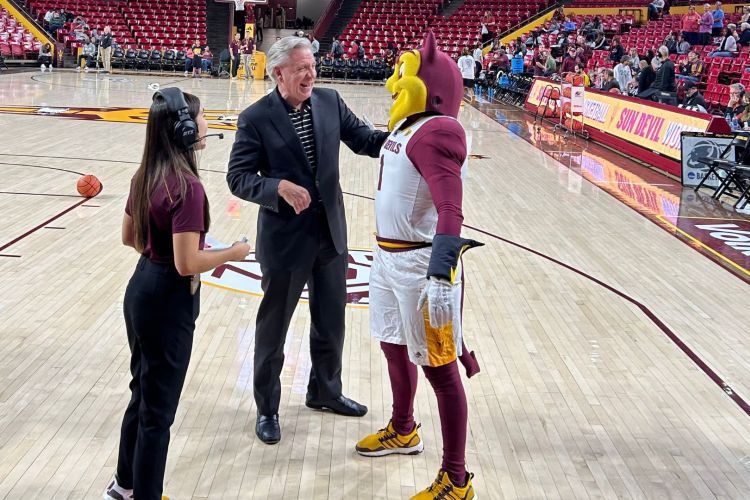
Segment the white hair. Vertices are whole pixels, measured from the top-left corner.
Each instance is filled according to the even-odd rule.
[[[274,69],[286,64],[292,51],[298,48],[306,48],[312,52],[312,47],[311,43],[308,39],[294,36],[287,36],[275,42],[271,47],[269,51],[266,63],[266,72],[274,83],[275,79]]]
[[[668,58],[669,56],[669,48],[663,45],[659,47],[658,52],[661,55],[665,58]]]

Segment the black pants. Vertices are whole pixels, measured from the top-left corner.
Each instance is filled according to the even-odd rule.
[[[236,78],[238,70],[240,62],[240,56],[238,53],[231,62],[231,76]]]
[[[256,38],[258,43],[263,42],[263,32],[262,21],[259,20],[256,24]]]
[[[142,256],[126,289],[124,301],[124,314],[131,355],[130,367],[132,378],[130,383],[131,397],[122,422],[117,471],[117,480],[121,487],[134,489],[134,497],[140,500],[161,500],[170,433],[190,360],[195,322],[199,313],[199,291],[194,295],[190,295],[189,278],[179,276],[173,264],[156,264]]]
[[[92,66],[93,56],[84,54],[82,54],[78,56],[77,66],[81,67],[80,66],[81,60],[85,59],[86,60],[86,64],[87,68]]]
[[[340,396],[342,391],[341,372],[342,364],[341,360],[345,333],[345,319],[347,252],[337,255],[324,214],[319,219],[319,249],[311,268],[299,270],[279,270],[261,266],[264,296],[260,305],[256,322],[254,365],[254,393],[258,414],[269,415],[278,413],[281,391],[280,376],[284,361],[284,345],[290,321],[304,287],[308,284],[311,319],[310,340],[310,350],[312,365],[307,392],[307,401],[324,401]]]

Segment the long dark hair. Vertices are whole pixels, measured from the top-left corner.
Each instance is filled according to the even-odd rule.
[[[188,188],[187,177],[199,178],[196,153],[192,147],[186,150],[175,142],[174,133],[177,117],[175,113],[170,113],[163,97],[156,95],[149,111],[146,132],[146,140],[141,163],[132,180],[131,187],[131,211],[134,224],[134,240],[137,251],[143,251],[147,242],[150,203],[155,189],[161,185],[168,189],[167,177],[175,176],[179,185],[179,193],[167,193],[173,200],[184,198]],[[200,100],[192,94],[184,93],[190,117],[196,120],[201,108]],[[207,231],[210,224],[208,199],[204,199],[204,210],[205,230]]]

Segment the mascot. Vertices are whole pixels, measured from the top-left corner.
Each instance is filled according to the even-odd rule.
[[[361,455],[373,457],[395,454],[418,454],[424,448],[413,413],[418,374],[417,365],[421,366],[437,397],[443,440],[442,466],[433,484],[412,499],[454,499],[469,500],[475,498],[471,474],[466,471],[467,401],[456,361],[461,360],[469,377],[480,371],[476,359],[463,345],[461,328],[462,276],[461,255],[468,249],[482,244],[459,237],[462,221],[462,174],[466,169],[467,151],[465,131],[457,119],[463,96],[463,82],[456,63],[447,55],[439,51],[433,33],[426,34],[422,48],[402,53],[386,86],[394,98],[388,127],[391,133],[381,149],[379,176],[375,200],[377,240],[370,282],[371,334],[379,343],[387,361],[393,397],[392,417],[387,426],[357,443],[356,450]]]

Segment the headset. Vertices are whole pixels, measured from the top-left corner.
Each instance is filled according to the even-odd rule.
[[[198,131],[198,127],[195,121],[190,115],[188,110],[188,106],[183,93],[179,88],[172,87],[161,89],[154,94],[154,98],[159,95],[164,99],[170,114],[176,116],[177,120],[174,129],[174,139],[178,145],[182,146],[186,150],[191,148],[195,144],[200,142],[201,138],[197,138]]]
[[[746,93],[746,89],[744,85],[740,83],[737,83],[737,88],[739,89],[739,93],[740,99],[744,98]]]

